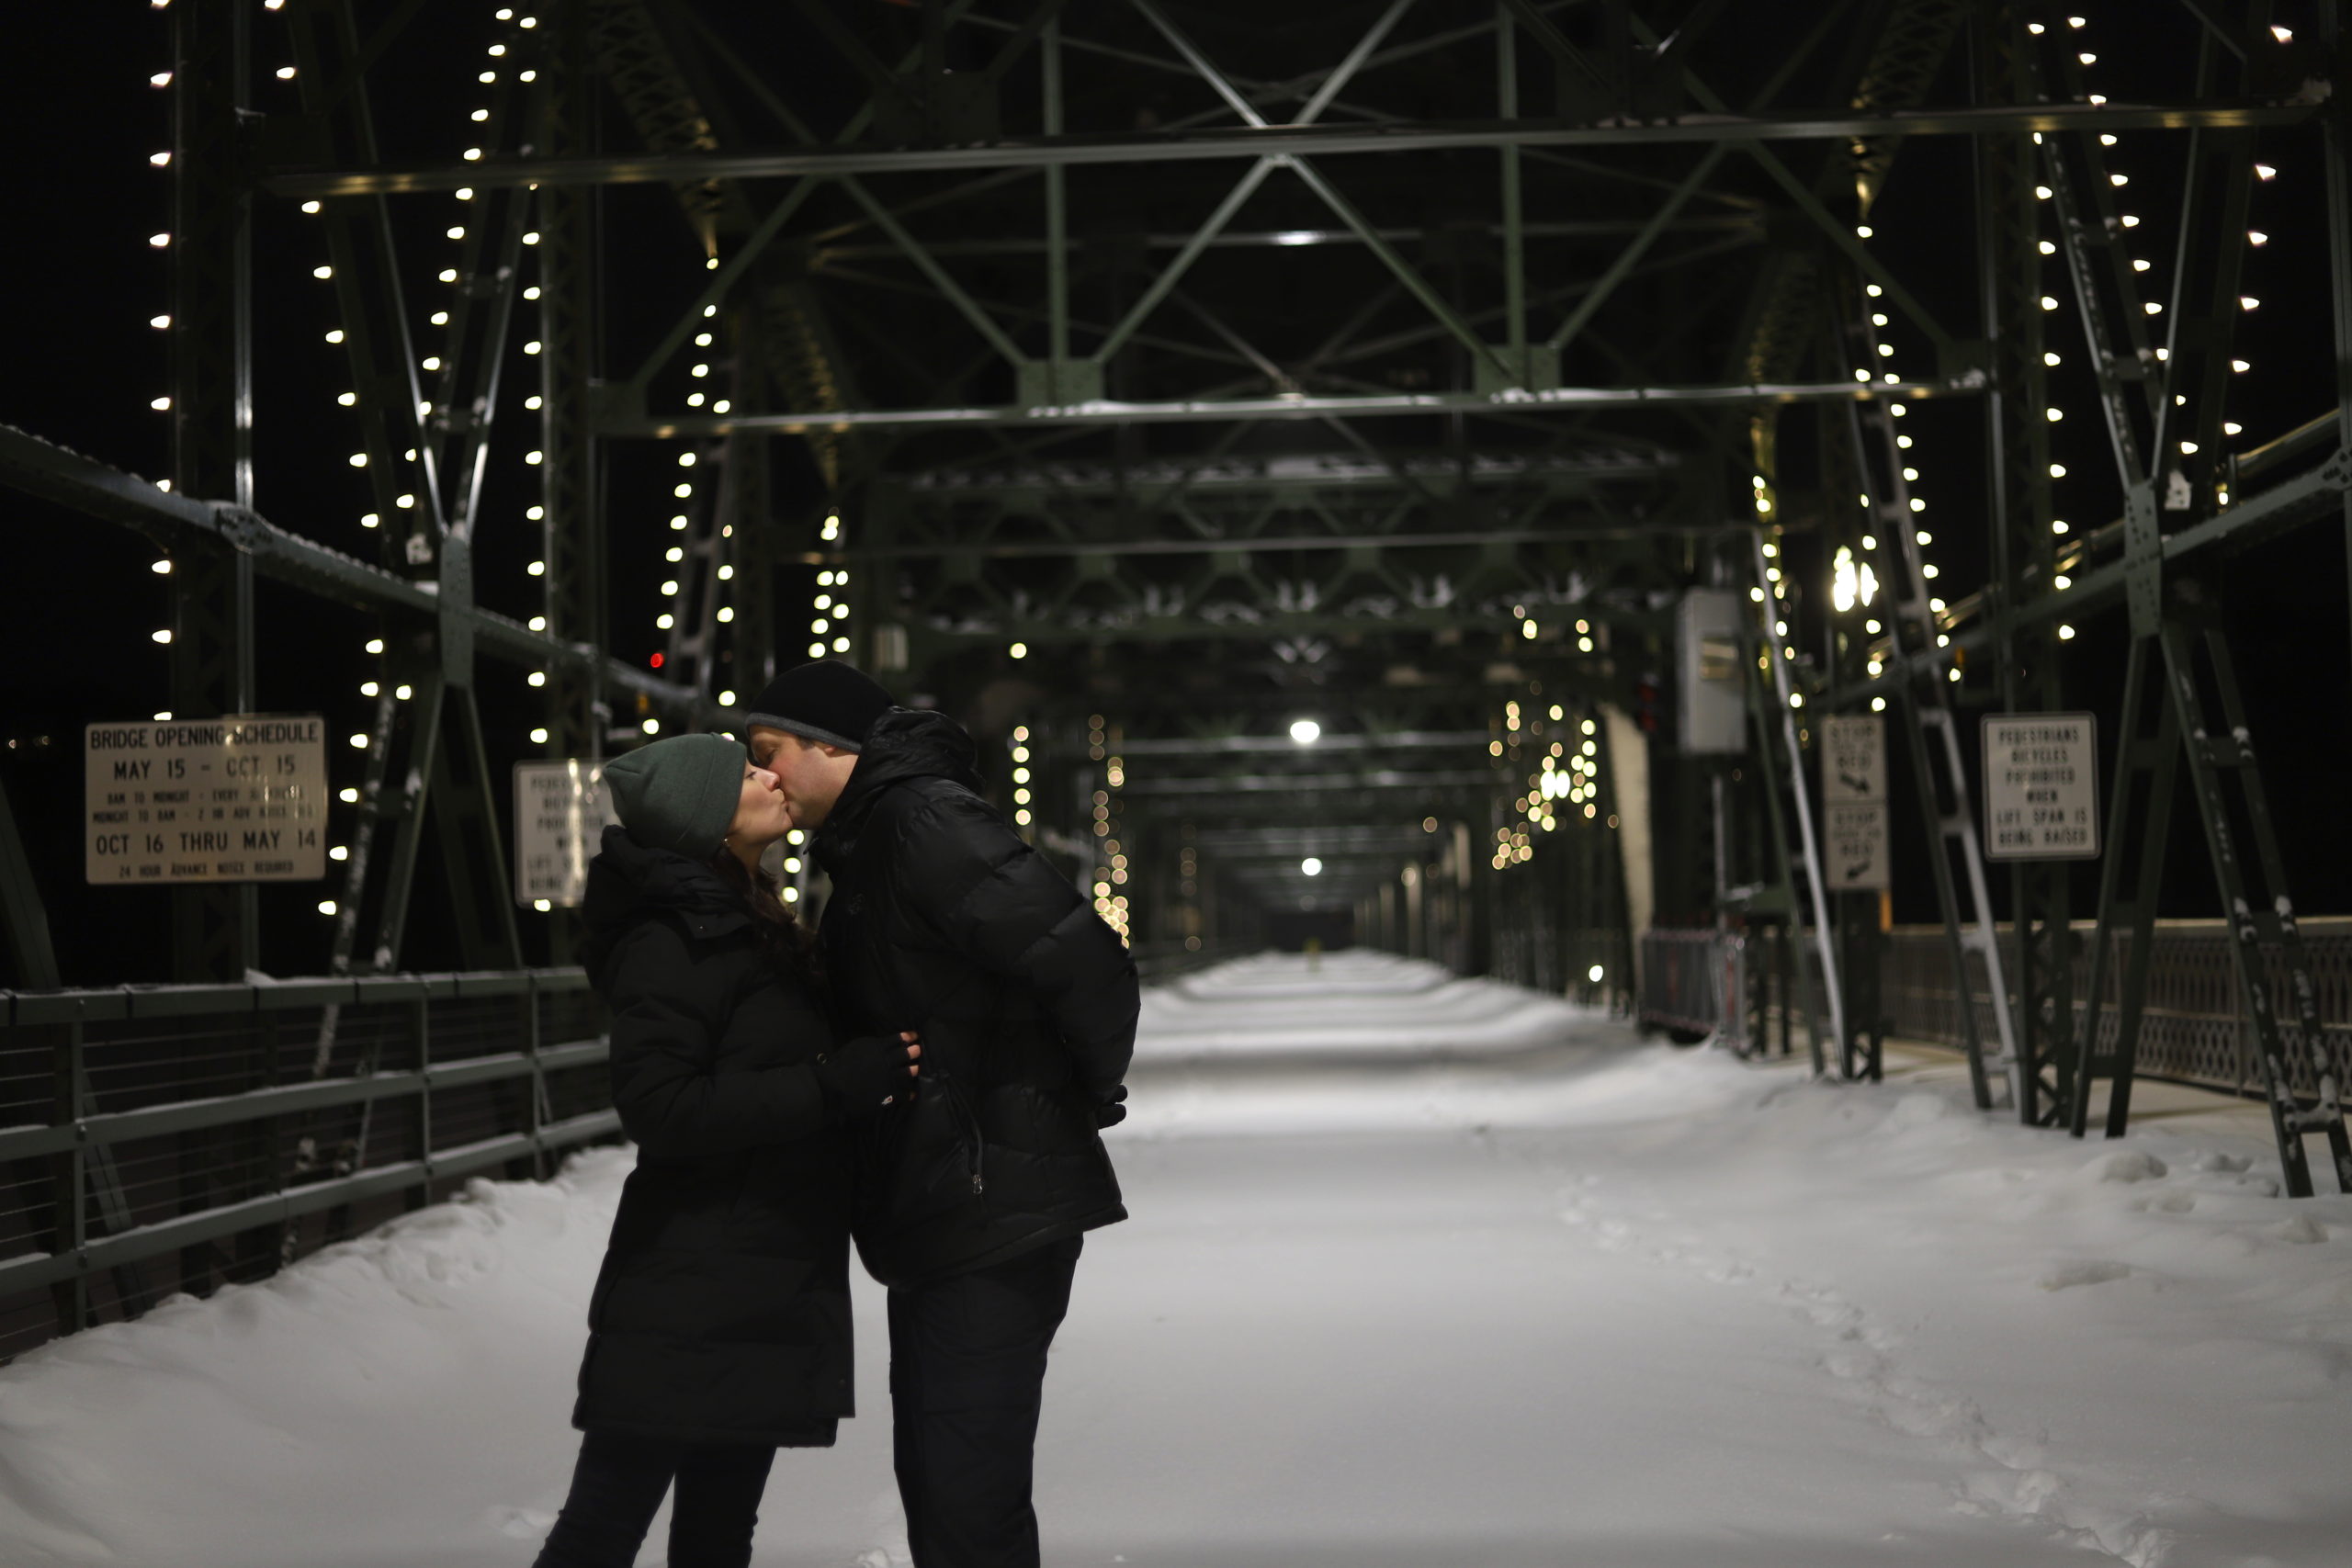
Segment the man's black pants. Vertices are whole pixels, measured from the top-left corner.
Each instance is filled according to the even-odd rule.
[[[629,1568],[673,1479],[677,1492],[669,1542],[669,1568],[743,1568],[749,1563],[758,1507],[776,1450],[772,1447],[731,1444],[689,1445],[621,1434],[593,1431],[585,1435],[567,1500],[537,1558],[536,1568]]]
[[[1037,1568],[1040,1544],[1032,1499],[1033,1454],[1048,1348],[1065,1313],[1083,1238],[1072,1235],[1000,1264],[919,1287],[888,1292],[895,1465],[916,1568]]]

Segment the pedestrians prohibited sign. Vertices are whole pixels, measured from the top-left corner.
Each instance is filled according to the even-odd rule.
[[[533,907],[576,906],[583,897],[588,863],[598,852],[604,828],[618,820],[608,806],[598,766],[574,760],[518,763],[514,767],[515,901]]]
[[[1832,890],[1883,890],[1889,886],[1888,863],[1890,858],[1884,728],[1880,717],[1866,716],[1827,716],[1819,721],[1825,827],[1825,881]]]
[[[85,728],[85,876],[90,885],[124,886],[176,883],[320,880],[327,874],[324,838],[328,798],[323,722],[319,716],[245,716],[203,720],[95,724]]]
[[[1983,723],[1987,856],[1996,859],[2096,859],[2099,853],[2096,716],[2088,713],[1985,715]]]

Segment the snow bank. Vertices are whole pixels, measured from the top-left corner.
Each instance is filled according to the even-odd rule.
[[[2084,1143],[1979,1116],[1955,1087],[1811,1085],[1797,1069],[1638,1043],[1618,1023],[1557,1001],[1369,954],[1232,964],[1152,995],[1127,1122],[1112,1134],[1134,1220],[1091,1237],[1049,1384],[1037,1494],[1049,1562],[1159,1568],[1424,1568],[1432,1562],[1519,1568],[1821,1568],[2127,1562],[2142,1568],[2340,1568],[2352,1561],[2352,1500],[2340,1481],[2346,1386],[2352,1380],[2352,1200],[2278,1200],[2275,1155],[2258,1135],[2148,1127],[2119,1144]],[[62,1341],[0,1371],[0,1562],[11,1568],[525,1568],[562,1494],[576,1440],[566,1426],[585,1300],[629,1154],[591,1151],[547,1186],[491,1183],[250,1286]],[[859,1418],[835,1450],[783,1455],[764,1504],[758,1564],[887,1568],[906,1561],[889,1472],[879,1293],[860,1284]]]
[[[1528,1050],[1567,1043],[1590,1014],[1564,1000],[1490,980],[1458,978],[1437,964],[1353,950],[1311,959],[1272,953],[1218,965],[1147,992],[1137,1043],[1138,1058],[1149,1065],[1207,1059],[1472,1055]]]

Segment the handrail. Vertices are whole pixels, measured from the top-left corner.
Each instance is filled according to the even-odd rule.
[[[560,1084],[568,1113],[559,1116],[549,1099],[548,1077],[607,1061],[610,1044],[577,1001],[592,989],[580,967],[249,980],[245,983],[0,990],[0,1051],[14,1047],[52,1083],[37,1100],[0,1107],[0,1119],[48,1113],[48,1121],[0,1125],[0,1166],[51,1170],[48,1192],[20,1188],[28,1206],[0,1215],[0,1247],[36,1247],[0,1258],[0,1298],[54,1292],[57,1333],[92,1322],[92,1278],[117,1269],[117,1294],[127,1315],[151,1296],[135,1266],[164,1256],[364,1201],[422,1190],[518,1160],[534,1160],[622,1131],[601,1075]],[[341,1019],[349,1055],[337,1074],[301,1050],[300,1081],[269,1081],[288,1066],[280,1042],[310,1038],[308,1014]],[[175,1087],[215,1089],[223,1055],[251,1087],[100,1111],[111,1093],[169,1094]],[[206,1134],[271,1152],[188,1166],[187,1134]],[[273,1130],[290,1117],[303,1136],[290,1144]],[[182,1153],[153,1156],[178,1137]],[[515,1085],[487,1099],[474,1090]],[[275,1258],[277,1246],[249,1249]]]

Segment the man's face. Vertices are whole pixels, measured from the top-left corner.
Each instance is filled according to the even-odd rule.
[[[770,727],[755,725],[750,728],[748,744],[753,764],[776,775],[779,791],[789,804],[794,825],[813,831],[824,822],[855,764],[856,755],[831,745],[815,742]]]

